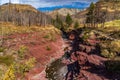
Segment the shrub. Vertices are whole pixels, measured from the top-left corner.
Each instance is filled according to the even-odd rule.
[[[108,51],[107,49],[103,49],[101,52],[101,55],[104,57],[108,58],[112,58],[116,57],[116,53]]]
[[[89,38],[91,39],[95,39],[96,37],[94,32],[92,30],[89,34]]]
[[[74,28],[77,29],[79,26],[79,24],[77,20],[74,24]]]
[[[36,61],[36,59],[35,58],[31,58],[24,63],[25,64],[20,64],[18,70],[19,73],[24,76],[24,73],[28,72],[33,66],[34,68],[34,65]]]
[[[0,80],[3,80],[4,74],[6,71],[8,67],[5,65],[0,65]]]
[[[47,35],[43,36],[43,38],[48,39],[50,38],[50,35]]]
[[[25,55],[26,50],[27,52],[27,47],[23,45],[21,46],[20,47],[18,51],[18,54],[19,58],[23,59]]]
[[[3,80],[16,80],[15,75],[15,70],[14,65],[11,65],[5,74]]]
[[[113,52],[118,52],[119,54],[120,50],[120,40],[116,40],[118,41],[112,41],[109,47],[110,47]]]
[[[101,45],[102,52],[101,55],[108,58],[112,58],[117,56],[118,54],[119,56],[120,50],[120,41],[118,40],[116,41],[106,41],[103,43]]]
[[[8,66],[12,64],[14,60],[14,58],[12,56],[8,55],[6,56],[0,56],[0,63],[6,64]]]
[[[109,52],[107,49],[105,49],[101,51],[101,55],[104,57],[107,57],[108,58],[110,53]]]
[[[0,47],[0,52],[4,52],[5,49],[2,47]]]
[[[46,50],[49,51],[51,50],[50,46],[46,46]]]
[[[85,33],[83,37],[82,35],[82,39],[86,41],[89,37],[89,34],[87,32],[86,35]]]
[[[56,38],[55,34],[57,33],[52,34],[54,33],[49,33],[46,35],[42,37],[51,41],[55,41],[56,39]]]

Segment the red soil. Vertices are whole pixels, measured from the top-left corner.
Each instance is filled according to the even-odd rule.
[[[8,36],[4,36],[4,38],[6,41],[5,40],[3,45],[6,47],[8,47],[15,50],[19,50],[17,49],[22,45],[23,45],[27,46],[29,51],[28,52],[26,56],[28,57],[26,58],[35,57],[37,61],[37,62],[34,68],[27,73],[26,76],[26,80],[30,80],[31,77],[43,71],[45,67],[50,61],[50,60],[54,58],[58,58],[63,55],[62,48],[62,47],[64,43],[61,37],[59,36],[61,35],[56,35],[56,40],[54,41],[50,41],[49,39],[45,38],[42,37],[46,34],[41,34],[38,32],[34,33],[30,33],[18,34],[13,34]],[[49,47],[49,49],[46,48]]]

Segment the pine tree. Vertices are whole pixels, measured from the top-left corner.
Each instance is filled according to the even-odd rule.
[[[90,24],[90,26],[94,26],[94,21],[95,15],[94,14],[95,6],[93,2],[90,4],[90,5],[89,9],[87,10],[89,10],[87,14],[85,15],[87,16],[86,21],[87,24]]]
[[[79,27],[79,24],[77,20],[74,25],[74,27],[75,29]]]
[[[73,21],[70,15],[71,14],[67,14],[65,22],[66,22],[66,26],[69,27],[70,27]]]
[[[58,14],[56,15],[56,19],[54,20],[53,21],[54,26],[58,28],[59,29],[61,29],[63,27],[63,23]]]

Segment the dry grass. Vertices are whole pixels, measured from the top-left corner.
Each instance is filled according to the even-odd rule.
[[[115,20],[113,21],[107,22],[105,23],[105,27],[112,27],[112,26],[116,27],[120,27],[120,20]]]
[[[106,22],[104,27],[101,27],[101,24],[99,24],[98,29],[106,33],[111,33],[116,31],[120,31],[120,20],[115,20],[107,22]]]
[[[12,4],[8,5],[3,5],[1,8],[3,11],[7,9],[10,9],[14,10],[15,8],[19,11],[29,10],[30,11],[37,12],[37,10],[33,7],[31,5],[25,4]],[[9,7],[10,8],[8,8],[8,7]]]
[[[101,4],[102,8],[100,9],[105,10],[106,10],[107,7],[108,12],[115,12],[115,9],[117,9],[117,11],[120,11],[120,2],[115,3],[113,2],[102,2]]]
[[[23,26],[17,26],[10,23],[5,23],[7,22],[3,23],[5,22],[0,22],[0,35],[7,35],[17,33],[26,33],[37,32],[50,33],[51,32],[53,34],[60,34],[60,31],[58,29],[51,25],[45,26],[33,26],[29,27]]]

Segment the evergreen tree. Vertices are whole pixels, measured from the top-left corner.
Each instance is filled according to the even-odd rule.
[[[61,29],[63,27],[63,23],[58,14],[57,13],[56,18],[54,21],[54,26],[58,28],[59,29]]]
[[[77,20],[74,25],[74,27],[75,29],[79,27],[79,24]]]
[[[94,22],[95,16],[94,14],[95,6],[93,2],[90,4],[89,10],[88,8],[88,13],[85,15],[87,16],[86,21],[87,24],[91,24],[88,26],[94,26]]]
[[[66,26],[69,27],[70,27],[73,21],[70,15],[71,14],[67,14],[65,22],[66,22]]]

